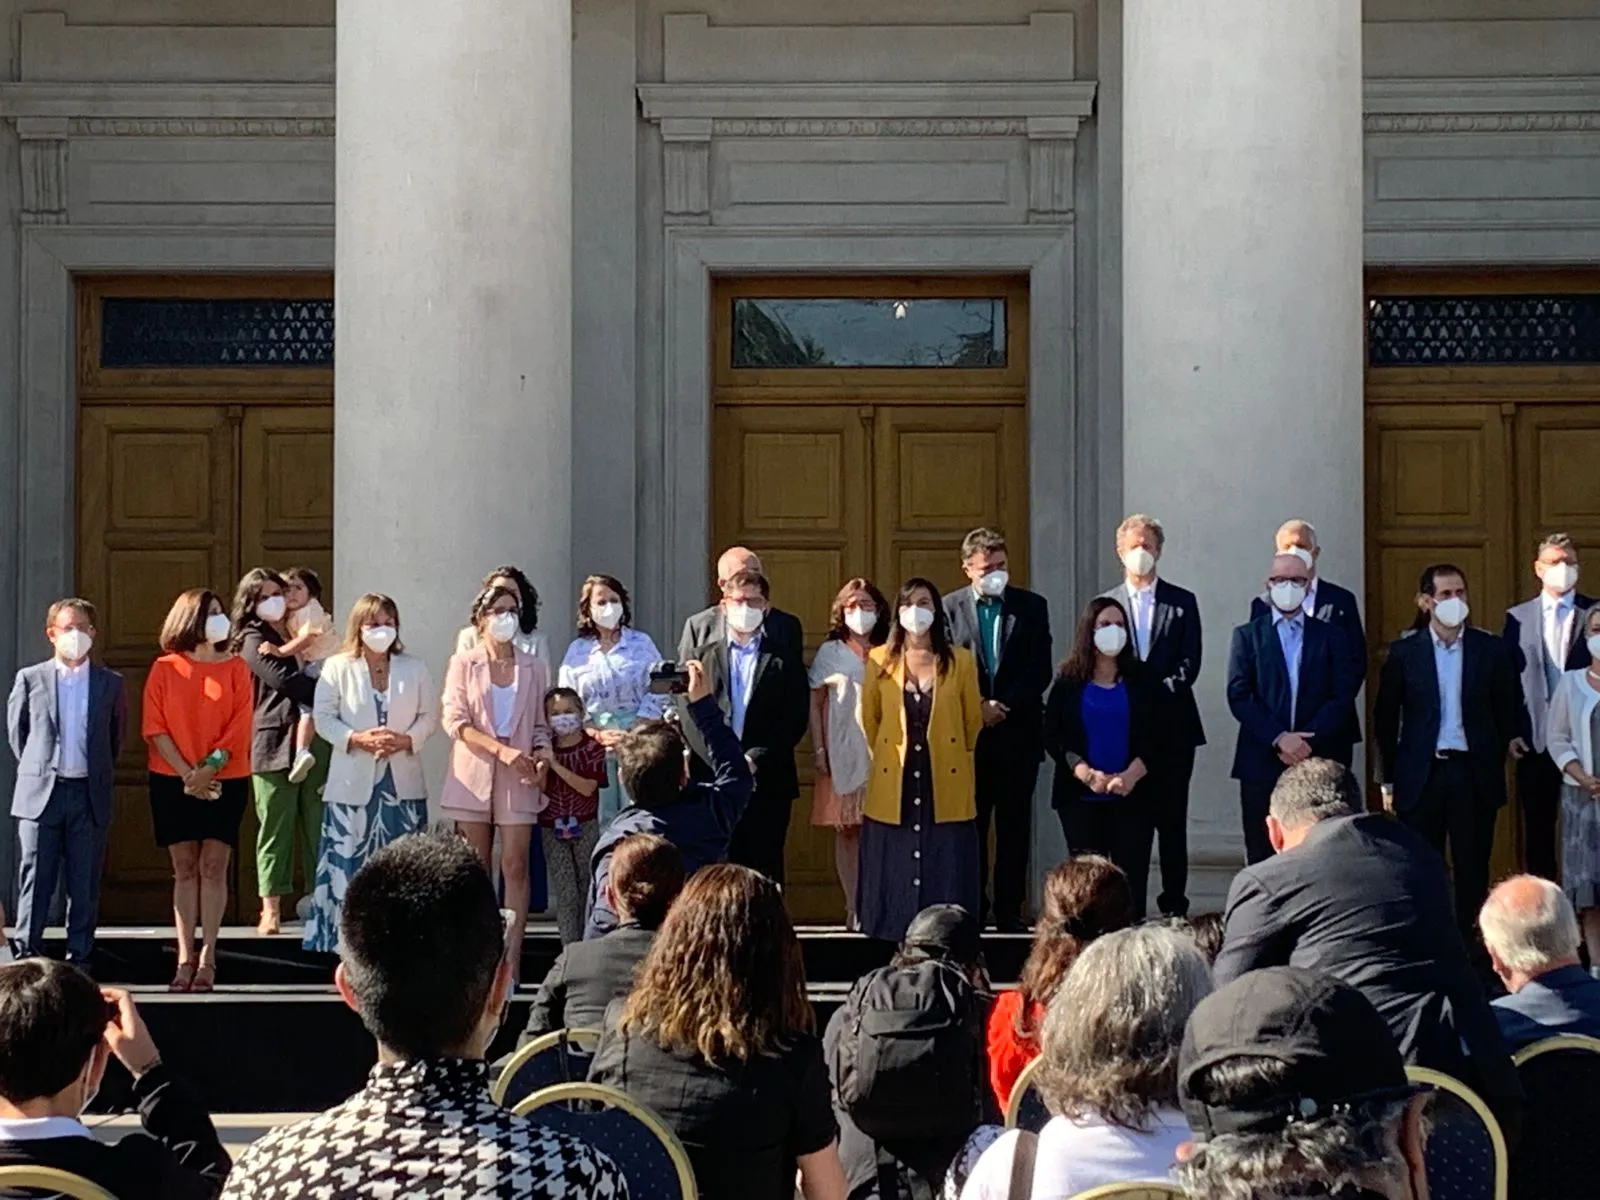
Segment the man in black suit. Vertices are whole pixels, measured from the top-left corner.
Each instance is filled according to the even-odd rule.
[[[1557,824],[1563,775],[1547,752],[1549,701],[1563,671],[1587,668],[1590,658],[1583,632],[1587,611],[1596,602],[1578,591],[1578,551],[1569,534],[1557,533],[1547,536],[1539,546],[1533,569],[1542,586],[1539,595],[1507,610],[1503,636],[1515,659],[1521,682],[1523,706],[1520,735],[1529,752],[1517,761],[1516,779],[1524,832],[1524,851],[1527,870],[1546,879],[1558,879]]]
[[[722,616],[724,635],[694,648],[684,661],[699,660],[704,666],[706,680],[734,733],[738,736],[755,779],[754,791],[729,845],[729,860],[759,871],[780,884],[784,881],[784,851],[792,804],[800,792],[793,749],[807,732],[810,691],[800,643],[766,631],[770,586],[762,574],[748,569],[737,572],[723,585]],[[709,778],[711,756],[695,723],[683,721],[684,736],[695,755],[692,768],[697,778]]]
[[[1146,666],[1147,676],[1157,685],[1162,737],[1141,787],[1154,807],[1162,885],[1157,904],[1163,916],[1185,916],[1190,905],[1186,893],[1188,866],[1187,835],[1188,796],[1196,749],[1206,741],[1193,689],[1201,667],[1202,632],[1199,608],[1195,594],[1157,577],[1157,567],[1164,548],[1165,532],[1157,518],[1135,513],[1123,520],[1116,533],[1116,551],[1126,573],[1123,583],[1103,594],[1118,601],[1128,615],[1134,649]]]
[[[1248,863],[1257,863],[1274,853],[1265,828],[1271,793],[1283,770],[1314,755],[1349,766],[1352,755],[1351,707],[1358,680],[1341,630],[1305,613],[1304,605],[1311,575],[1302,558],[1287,553],[1276,556],[1266,584],[1273,609],[1234,629],[1226,690],[1231,711],[1240,724],[1232,773],[1240,781],[1241,807]]]
[[[1520,1116],[1522,1092],[1498,1026],[1452,921],[1450,891],[1441,860],[1414,831],[1380,813],[1364,813],[1359,785],[1347,767],[1314,757],[1286,770],[1272,794],[1268,830],[1275,855],[1240,872],[1232,883],[1226,908],[1224,942],[1213,969],[1218,988],[1256,969],[1277,966],[1303,967],[1333,977],[1361,991],[1381,1013],[1408,1063],[1444,1071],[1474,1087],[1514,1131]]]
[[[617,917],[619,924],[602,937],[566,944],[535,994],[520,1045],[540,1035],[562,1029],[600,1029],[606,1008],[612,1000],[626,996],[632,989],[635,973],[654,941],[655,934],[684,881],[684,861],[677,847],[662,836],[643,833],[628,835],[615,845],[606,884],[608,907]]]
[[[1002,933],[1025,930],[1023,912],[1031,836],[1033,795],[1043,754],[1042,697],[1052,678],[1051,637],[1047,603],[1039,594],[1010,585],[1005,538],[997,529],[979,528],[967,534],[961,546],[962,567],[972,585],[944,597],[944,610],[952,643],[972,651],[978,663],[984,727],[977,742],[974,762],[980,845],[980,895],[988,905],[988,833],[992,819],[995,829],[993,916]]]
[[[719,602],[689,617],[685,622],[678,644],[678,661],[682,663],[694,658],[696,650],[714,641],[726,641],[727,635],[723,605]],[[790,613],[768,606],[762,628],[763,636],[773,647],[782,646],[797,656],[803,656],[803,633],[800,621]],[[719,558],[717,564],[717,589],[720,597],[729,579],[742,571],[752,571],[764,575],[763,563],[755,552],[742,546],[728,548]]]
[[[26,1165],[62,1169],[87,1179],[124,1200],[207,1200],[218,1195],[232,1163],[202,1105],[166,1066],[127,992],[100,988],[77,967],[41,958],[0,966],[0,1166]],[[80,1115],[100,1085],[112,1055],[129,1070],[143,1130],[109,1144],[98,1139],[81,1123]]]
[[[1467,580],[1459,567],[1436,563],[1425,570],[1420,580],[1418,629],[1392,643],[1382,671],[1374,711],[1374,732],[1384,804],[1443,856],[1448,841],[1454,881],[1457,923],[1467,946],[1477,946],[1476,915],[1488,891],[1490,860],[1497,814],[1506,801],[1504,764],[1507,753],[1520,757],[1520,693],[1513,660],[1502,638],[1468,625]]]

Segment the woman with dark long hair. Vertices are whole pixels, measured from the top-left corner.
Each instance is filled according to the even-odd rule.
[[[898,944],[915,914],[932,904],[953,903],[980,912],[978,831],[973,756],[982,721],[976,660],[969,650],[951,645],[938,588],[925,578],[911,578],[899,589],[893,608],[895,622],[886,643],[870,652],[862,695],[862,723],[871,755],[863,812],[857,911],[862,931],[875,938]]]
[[[538,592],[521,568],[508,564],[497,567],[485,575],[479,587],[479,594],[492,587],[507,587],[516,597],[518,604],[518,629],[511,643],[518,652],[538,659],[546,664],[548,669],[553,670],[550,648],[545,634],[538,629],[538,618],[541,602]],[[456,653],[466,653],[480,644],[481,636],[478,625],[470,623],[459,632],[455,649]]]
[[[1146,793],[1139,789],[1158,732],[1152,696],[1132,647],[1127,614],[1116,599],[1102,597],[1089,601],[1078,624],[1071,652],[1060,666],[1046,706],[1044,729],[1046,750],[1055,761],[1053,802],[1071,853],[1109,856],[1128,875],[1137,916],[1143,916],[1155,817]]]
[[[777,884],[746,867],[718,863],[695,872],[666,916],[628,998],[609,1007],[589,1079],[620,1088],[657,1113],[682,1141],[692,1161],[703,1200],[793,1200],[797,1168],[806,1200],[843,1200],[846,1191],[826,1066],[807,997],[800,948]]]
[[[1034,940],[1017,989],[1000,994],[988,1020],[989,1077],[1000,1111],[1004,1111],[1019,1074],[1039,1053],[1039,1035],[1046,1008],[1083,948],[1102,935],[1134,924],[1133,902],[1126,874],[1105,856],[1080,854],[1054,866],[1044,877],[1042,909],[1035,928]]]

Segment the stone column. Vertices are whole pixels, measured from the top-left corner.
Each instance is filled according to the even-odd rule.
[[[337,345],[335,431],[336,601],[343,609],[365,590],[389,592],[401,607],[404,642],[440,675],[482,574],[503,561],[522,565],[544,598],[546,623],[562,628],[571,605],[571,0],[478,0],[469,6],[422,0],[339,0],[337,11]]]
[[[1237,789],[1228,777],[1236,731],[1224,694],[1231,628],[1242,621],[1268,570],[1275,527],[1289,516],[1305,517],[1320,531],[1323,572],[1362,596],[1363,495],[1361,3],[1350,0],[1126,0],[1124,68],[1124,475],[1126,507],[1158,515],[1169,533],[1161,574],[1197,593],[1205,624],[1204,664],[1198,690],[1210,745],[1199,756],[1191,797],[1191,850],[1197,911],[1209,906],[1243,857]]]

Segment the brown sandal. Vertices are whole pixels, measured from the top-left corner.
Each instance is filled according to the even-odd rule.
[[[201,964],[194,973],[192,985],[189,990],[193,993],[210,993],[214,991],[216,969],[214,964]]]
[[[196,967],[193,961],[178,964],[175,975],[169,984],[168,991],[172,993],[187,993],[193,990],[196,973]]]

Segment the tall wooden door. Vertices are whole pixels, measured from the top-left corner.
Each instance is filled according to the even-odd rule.
[[[308,565],[330,579],[332,559],[331,279],[85,279],[80,288],[78,520],[76,590],[101,610],[97,653],[124,677],[130,702],[129,735],[119,767],[102,905],[105,923],[170,921],[170,865],[152,840],[147,792],[145,744],[140,736],[142,691],[162,621],[175,597],[189,587],[208,586],[228,599],[239,576],[251,566]],[[248,813],[241,835],[229,919],[250,912],[254,890],[254,816]]]
[[[1547,534],[1564,530],[1578,542],[1589,595],[1600,586],[1600,333],[1600,276],[1593,272],[1505,272],[1467,275],[1392,273],[1369,279],[1367,402],[1367,570],[1370,700],[1387,646],[1415,617],[1418,582],[1423,568],[1438,561],[1458,564],[1468,575],[1473,623],[1499,633],[1507,607],[1535,594],[1538,585],[1531,569],[1538,543]],[[1501,815],[1494,866],[1497,874],[1515,870],[1522,858],[1520,817],[1515,803]]]
[[[714,542],[718,547],[745,543],[761,552],[777,605],[801,617],[808,660],[827,633],[830,604],[843,581],[858,574],[872,579],[889,597],[908,576],[925,575],[944,590],[962,585],[958,546],[966,531],[986,523],[1006,530],[1012,542],[1012,576],[1024,583],[1027,572],[1026,289],[1023,281],[984,279],[722,280],[716,291],[717,364],[712,437]],[[812,826],[809,744],[799,750],[802,786],[787,842],[788,902],[796,920],[837,922],[844,912],[835,869],[833,831]]]

